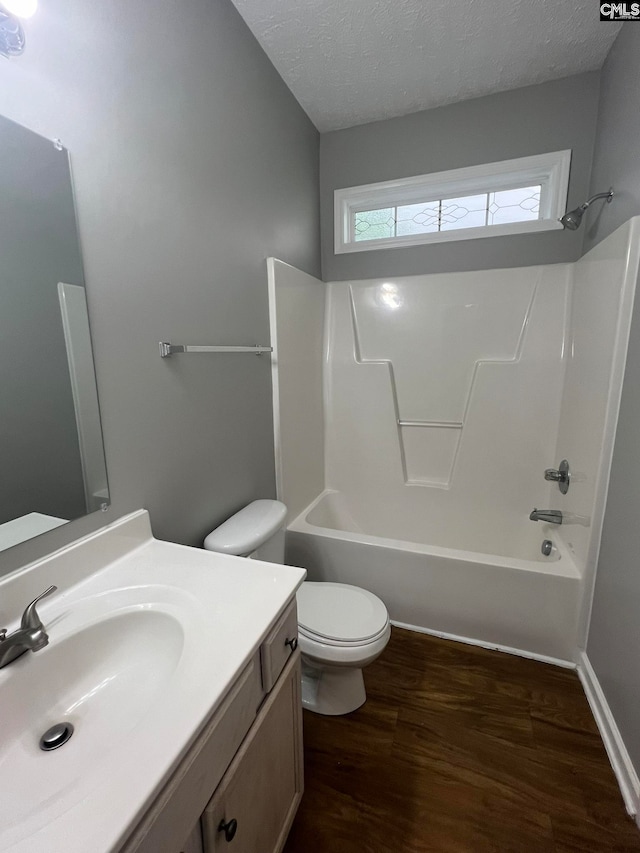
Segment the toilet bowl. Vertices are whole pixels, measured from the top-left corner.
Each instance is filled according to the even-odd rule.
[[[298,620],[298,641],[302,656],[302,703],[308,710],[325,715],[342,715],[354,711],[367,701],[362,670],[382,653],[390,638],[389,616],[384,603],[368,590],[346,584],[304,581],[297,594]],[[204,547],[209,550],[280,563],[284,563],[284,546],[286,507],[281,501],[257,499],[206,536]]]
[[[386,607],[378,597],[363,589],[350,585],[335,583],[320,583],[305,581],[297,594],[299,633],[298,638],[303,660],[303,703],[307,708],[326,715],[340,715],[355,710],[367,701],[362,669],[377,658],[387,645],[390,635],[390,625]]]

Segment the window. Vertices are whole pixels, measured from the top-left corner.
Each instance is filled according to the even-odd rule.
[[[563,151],[394,181],[344,189],[335,191],[335,252],[341,253],[463,239],[542,231],[562,228],[559,219],[565,211],[571,151]]]

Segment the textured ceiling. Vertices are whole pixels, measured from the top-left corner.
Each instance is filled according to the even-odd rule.
[[[346,127],[600,68],[621,24],[599,21],[599,6],[593,0],[388,0],[232,0],[303,108],[321,131]]]

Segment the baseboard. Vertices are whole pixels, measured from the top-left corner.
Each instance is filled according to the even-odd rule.
[[[480,647],[534,660],[569,669],[576,669],[576,664],[573,662],[507,646],[487,642],[472,638],[456,635],[450,633],[428,629],[414,625],[391,620],[391,624],[400,628],[466,644]]]
[[[606,749],[612,767],[616,776],[628,814],[635,816],[640,827],[640,782],[601,686],[585,652],[581,652],[578,673]]]

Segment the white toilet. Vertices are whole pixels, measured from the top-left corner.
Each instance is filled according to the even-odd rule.
[[[336,583],[319,583],[308,581],[303,583],[297,594],[299,641],[303,663],[302,692],[303,705],[310,710],[324,715],[342,715],[354,711],[366,701],[362,668],[376,659],[387,645],[390,635],[389,615],[384,604],[376,595],[358,587]],[[256,500],[234,515],[206,537],[204,546],[207,550],[279,563],[284,563],[286,505],[276,500]]]

